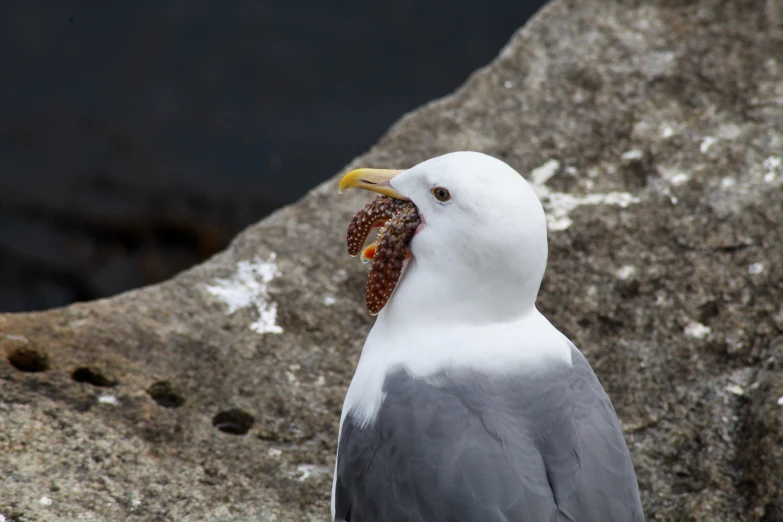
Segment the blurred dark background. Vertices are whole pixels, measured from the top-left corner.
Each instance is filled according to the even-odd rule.
[[[540,1],[399,0],[394,2],[315,0],[209,2],[201,0],[138,0],[131,2],[23,0],[0,2],[0,312],[38,310],[101,297],[163,280],[222,249],[238,231],[283,205],[294,201],[370,147],[400,115],[459,86],[471,72],[492,60],[515,31],[544,3]]]

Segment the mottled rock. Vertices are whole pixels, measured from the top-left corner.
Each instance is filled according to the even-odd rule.
[[[403,168],[450,150],[477,149],[505,159],[533,182],[550,214],[550,261],[539,301],[540,309],[585,352],[615,403],[633,454],[648,520],[771,521],[783,518],[783,306],[783,269],[783,31],[779,1],[636,2],[556,0],[519,32],[492,65],[475,73],[458,92],[404,117],[372,150],[349,165]],[[364,338],[373,321],[362,304],[367,268],[344,254],[345,226],[370,195],[356,193],[337,198],[335,179],[242,233],[225,252],[165,283],[104,300],[43,313],[0,316],[0,353],[18,364],[0,364],[0,514],[16,520],[227,520],[326,520],[339,410]]]

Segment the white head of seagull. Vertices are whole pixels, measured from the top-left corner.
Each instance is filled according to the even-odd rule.
[[[364,346],[359,364],[347,395],[343,415],[350,411],[364,422],[371,423],[382,402],[382,387],[386,373],[403,366],[410,374],[425,378],[447,368],[463,368],[490,373],[533,371],[552,360],[570,363],[570,342],[535,309],[535,302],[547,263],[547,231],[544,210],[532,188],[516,171],[500,160],[476,152],[455,152],[431,159],[405,171],[361,169],[347,173],[339,188],[363,188],[401,199],[410,199],[418,209],[423,224],[410,243],[411,258],[388,303],[380,312]]]
[[[411,200],[417,208],[423,224],[409,245],[412,257],[389,302],[379,315],[379,321],[390,321],[411,326],[421,321],[474,323],[511,321],[532,312],[546,265],[547,257],[547,232],[544,211],[532,188],[515,170],[500,160],[475,152],[455,152],[431,159],[405,171],[379,171],[364,169],[341,187],[354,186],[385,193],[389,196]]]

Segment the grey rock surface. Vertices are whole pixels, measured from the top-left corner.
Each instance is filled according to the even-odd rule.
[[[514,37],[492,64],[474,74],[458,92],[404,117],[373,149],[350,165],[405,168],[432,156],[462,148],[483,151],[506,160],[533,182],[550,215],[550,261],[538,307],[583,350],[613,399],[633,455],[649,521],[783,521],[783,305],[783,52],[783,6],[777,1],[554,1]],[[47,312],[0,316],[0,410],[0,513],[10,520],[163,520],[168,521],[327,520],[333,458],[341,401],[372,319],[362,307],[367,268],[345,254],[344,230],[352,214],[372,196],[358,193],[337,197],[334,179],[239,235],[227,250],[170,281],[109,299]]]

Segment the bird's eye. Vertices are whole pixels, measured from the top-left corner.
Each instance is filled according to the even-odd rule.
[[[433,196],[439,201],[444,202],[448,201],[451,197],[450,192],[446,188],[442,187],[434,187],[431,191]]]

